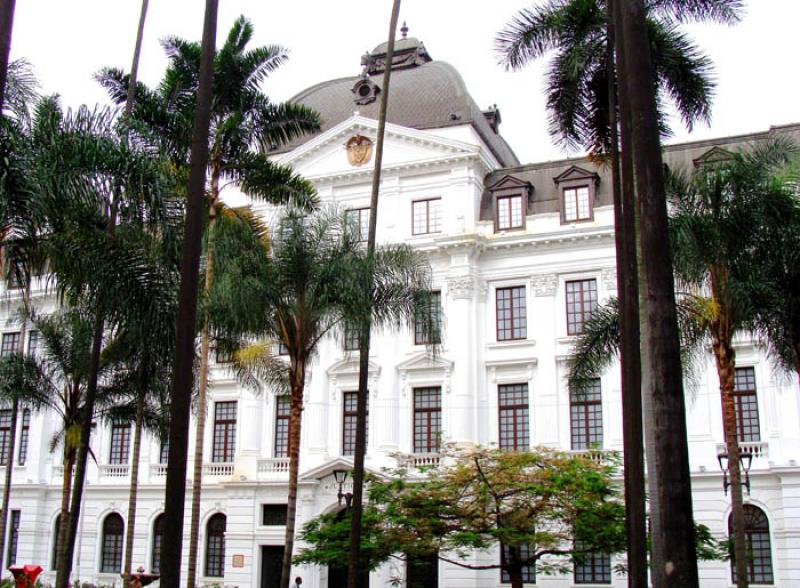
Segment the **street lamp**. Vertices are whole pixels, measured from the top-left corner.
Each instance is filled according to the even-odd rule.
[[[748,452],[740,452],[739,457],[740,468],[744,473],[744,480],[742,484],[747,490],[749,496],[751,487],[750,482],[749,473],[752,463],[752,454]],[[731,483],[728,477],[729,467],[729,457],[727,453],[723,452],[717,455],[720,468],[723,473],[723,484],[725,495],[727,495],[728,489],[730,487]]]
[[[341,506],[343,497],[345,499],[346,507],[348,510],[351,505],[353,494],[349,492],[347,493],[343,493],[343,485],[347,479],[348,475],[348,470],[334,470],[333,475],[335,480],[338,485],[338,491],[337,495],[338,503]]]

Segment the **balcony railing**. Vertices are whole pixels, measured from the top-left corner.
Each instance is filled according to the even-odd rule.
[[[212,477],[230,477],[233,473],[233,463],[205,463],[203,466],[203,474]]]
[[[440,462],[440,454],[436,453],[425,453],[423,454],[413,454],[408,456],[407,465],[411,467],[420,469],[421,468],[438,467]]]
[[[755,442],[739,442],[739,447],[742,454],[750,454],[754,459],[763,457],[768,459],[769,455],[769,446],[767,441],[757,441]],[[725,444],[717,444],[717,454],[727,453],[727,448]]]
[[[162,464],[151,464],[150,469],[150,475],[153,477],[165,477],[167,474],[167,467],[168,467],[166,463]]]
[[[99,467],[100,476],[104,478],[123,478],[129,475],[130,468],[129,464],[101,464]]]
[[[289,457],[281,457],[279,458],[271,458],[259,459],[257,463],[257,471],[259,475],[268,477],[277,476],[288,475],[289,469]]]

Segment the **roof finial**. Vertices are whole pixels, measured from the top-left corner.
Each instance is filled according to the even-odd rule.
[[[404,21],[401,30],[402,37],[403,39],[407,38],[407,36],[409,29],[407,25],[406,21]]]

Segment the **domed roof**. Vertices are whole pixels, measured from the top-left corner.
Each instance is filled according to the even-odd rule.
[[[431,60],[421,42],[414,38],[398,39],[393,59],[390,95],[388,103],[387,121],[397,125],[418,129],[430,129],[471,124],[503,166],[519,165],[519,161],[504,139],[496,131],[496,125],[490,123],[467,91],[463,79],[453,66],[444,62]],[[380,73],[366,77],[362,75],[325,81],[296,94],[290,101],[303,104],[317,111],[322,119],[320,134],[352,116],[355,111],[368,118],[378,119],[379,99],[355,102],[354,87],[364,85],[364,79],[376,87],[375,98],[379,97],[384,75]],[[384,71],[387,44],[382,43],[361,59],[366,71]],[[288,152],[310,139],[307,135],[276,149],[272,153]]]

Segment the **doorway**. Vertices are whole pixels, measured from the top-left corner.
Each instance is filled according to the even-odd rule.
[[[284,550],[284,546],[261,546],[261,588],[280,588],[280,583]]]

